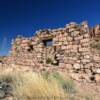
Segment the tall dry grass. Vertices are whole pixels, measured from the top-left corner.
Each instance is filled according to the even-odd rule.
[[[12,93],[14,97],[15,100],[67,100],[66,96],[67,97],[63,89],[59,86],[55,80],[53,80],[49,81],[45,79],[39,74],[31,72],[22,72],[24,73],[16,71],[6,70],[7,71],[2,71],[4,72],[0,73],[0,79],[11,83],[12,89]]]
[[[63,80],[63,77],[59,75],[60,74],[53,72],[55,73],[49,73],[51,74],[46,73],[42,74],[43,75],[36,73],[32,72],[28,72],[14,71],[11,69],[8,69],[4,70],[0,70],[0,81],[2,80],[11,84],[12,89],[11,93],[14,98],[14,100],[97,100],[99,99],[95,99],[93,93],[87,92],[89,91],[85,92],[87,91],[84,92],[83,87],[82,89],[77,87],[76,89],[76,87],[71,80]]]

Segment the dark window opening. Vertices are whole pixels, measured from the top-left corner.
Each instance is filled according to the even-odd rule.
[[[58,58],[55,54],[54,60],[55,59],[56,62],[53,64],[57,66],[59,65],[59,60],[56,58]]]
[[[3,63],[2,59],[1,61],[0,59],[0,63]]]
[[[33,45],[29,45],[29,49],[28,50],[29,52],[33,51],[34,47],[33,49]]]
[[[49,40],[43,40],[43,42],[46,47],[51,46],[52,46],[52,39],[47,39]]]
[[[90,80],[93,81],[95,80],[95,77],[92,76],[91,78],[90,76]]]

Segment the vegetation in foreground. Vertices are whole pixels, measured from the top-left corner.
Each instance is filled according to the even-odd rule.
[[[47,80],[44,78],[43,78],[41,74],[39,74],[31,72],[25,73],[27,72],[23,73],[14,71],[16,72],[13,72],[6,71],[2,73],[0,73],[0,80],[2,80],[3,81],[11,84],[12,91],[11,92],[15,100],[62,100],[60,99],[66,100],[67,95],[66,95],[64,91],[61,87],[62,86],[58,85],[56,81],[52,79],[51,80]]]
[[[6,70],[6,71],[1,72],[0,75],[0,81],[3,81],[10,84],[11,89],[9,89],[9,93],[14,97],[14,100],[94,100],[92,95],[84,95],[81,93],[79,93],[79,92],[78,88],[77,90],[75,84],[72,80],[68,79],[64,79],[58,72],[54,72],[50,73],[49,72],[45,72],[41,74],[39,74],[32,72],[23,72]]]

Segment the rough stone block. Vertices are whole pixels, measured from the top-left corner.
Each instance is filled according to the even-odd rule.
[[[80,32],[78,31],[73,31],[72,33],[71,31],[71,36],[75,37],[78,36]]]
[[[93,59],[96,61],[100,61],[100,57],[98,56],[93,56]]]
[[[73,45],[67,45],[67,48],[65,49],[69,49],[69,50],[73,48]]]
[[[81,43],[89,43],[90,40],[87,38],[85,39],[80,40]]]
[[[69,32],[72,32],[76,30],[75,28],[69,28]]]
[[[86,63],[90,62],[90,59],[82,59],[81,61],[82,63]]]
[[[66,64],[66,68],[69,70],[72,69],[72,64]]]
[[[79,52],[89,52],[90,50],[90,48],[79,48]]]
[[[89,34],[84,34],[83,37],[85,38],[89,38],[90,37]]]
[[[73,66],[73,68],[77,70],[80,69],[80,64],[79,63],[75,63]]]
[[[83,38],[83,36],[76,36],[78,37],[74,37],[75,42],[77,40],[82,40]]]
[[[89,64],[85,64],[84,67],[84,68],[88,68],[89,69],[93,67],[93,64],[91,63],[87,63]]]
[[[74,40],[73,39],[72,37],[67,37],[67,41],[69,42]]]
[[[90,57],[90,55],[84,55],[85,60],[86,59],[89,59]]]
[[[68,47],[66,46],[61,46],[61,49],[64,50]]]
[[[100,74],[96,74],[95,77],[95,81],[98,83],[100,83]]]
[[[96,68],[94,72],[97,74],[100,74],[100,68]]]
[[[90,47],[90,43],[88,41],[87,43],[83,43],[81,44],[83,48],[84,47]]]

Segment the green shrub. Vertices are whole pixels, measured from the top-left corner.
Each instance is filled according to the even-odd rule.
[[[47,58],[46,63],[48,64],[52,64],[53,62],[51,58]]]
[[[60,86],[63,88],[66,93],[75,93],[76,92],[75,87],[75,85],[73,81],[69,79],[64,79],[64,77],[57,72],[51,72],[53,73],[46,72],[44,75],[46,79],[51,80],[57,81],[57,82],[59,85]]]
[[[65,80],[61,82],[62,88],[66,91],[64,92],[71,93],[75,93],[76,92],[75,87],[75,83],[74,85],[73,81],[69,80]]]
[[[44,77],[42,78],[48,79],[48,78],[50,74],[48,71],[44,71],[42,75]]]
[[[100,50],[100,43],[91,43],[90,46],[91,48],[95,48],[99,50]]]

